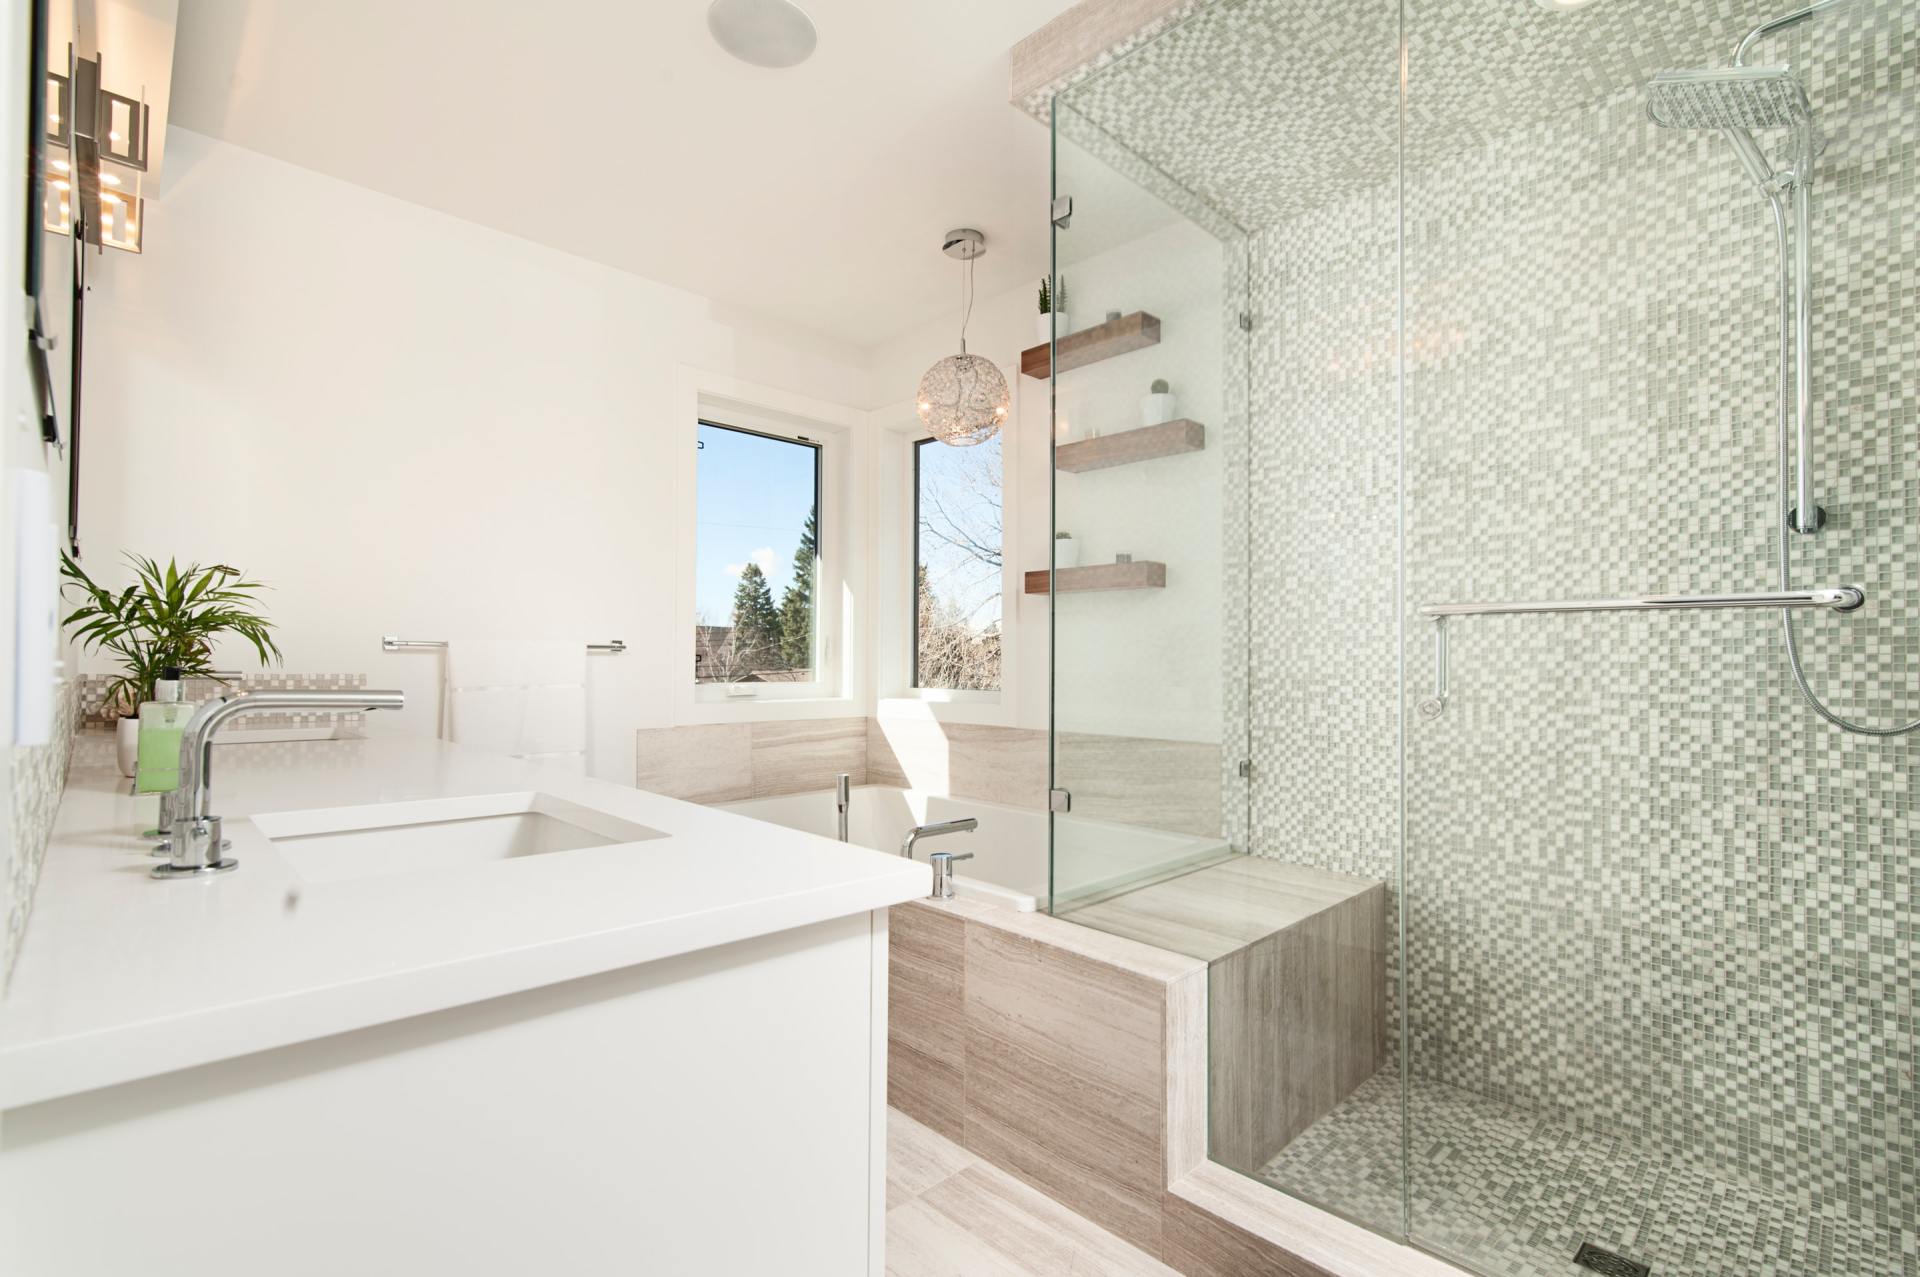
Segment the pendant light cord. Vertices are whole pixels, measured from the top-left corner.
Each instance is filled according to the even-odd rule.
[[[960,353],[964,356],[967,352],[966,335],[973,303],[974,291],[973,275],[975,257],[968,257],[966,264],[967,268],[962,280],[962,328],[960,338]]]

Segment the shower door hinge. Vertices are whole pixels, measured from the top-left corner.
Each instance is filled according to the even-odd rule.
[[[1073,200],[1071,196],[1056,196],[1051,202],[1051,222],[1054,227],[1064,230],[1069,228],[1073,213]]]
[[[1243,779],[1251,779],[1253,772],[1253,765],[1250,759],[1243,759],[1238,762],[1237,770],[1238,776]]]
[[[1050,812],[1065,814],[1071,812],[1071,796],[1068,790],[1057,788],[1049,789],[1049,808]]]
[[[1240,311],[1238,317],[1239,328],[1244,332],[1251,332],[1254,325],[1253,317],[1249,311]]]

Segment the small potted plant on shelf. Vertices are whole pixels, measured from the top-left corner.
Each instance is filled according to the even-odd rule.
[[[1153,426],[1174,420],[1176,408],[1176,398],[1170,391],[1169,383],[1163,379],[1155,379],[1150,386],[1150,392],[1140,400],[1141,426]]]
[[[1047,342],[1056,335],[1065,337],[1070,331],[1070,321],[1066,307],[1067,291],[1064,277],[1053,280],[1043,276],[1039,284],[1038,303],[1037,334],[1040,342]]]
[[[1056,570],[1078,566],[1079,555],[1078,546],[1070,531],[1059,531],[1055,533],[1053,566]]]
[[[83,602],[62,621],[85,651],[103,649],[117,658],[119,668],[105,689],[104,703],[116,712],[118,757],[121,772],[132,777],[136,758],[139,704],[152,697],[161,670],[176,666],[182,677],[215,677],[211,661],[214,640],[226,635],[238,636],[251,644],[263,665],[283,659],[271,633],[273,625],[261,615],[256,594],[266,586],[245,579],[239,570],[225,565],[179,567],[173,559],[163,567],[153,559],[128,554],[136,581],[117,592],[95,583],[70,555],[62,553],[63,588],[78,594]]]

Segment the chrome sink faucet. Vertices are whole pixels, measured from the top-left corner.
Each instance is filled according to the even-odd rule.
[[[230,845],[222,836],[222,817],[210,813],[211,748],[216,731],[229,720],[243,714],[297,710],[348,712],[402,709],[405,694],[396,690],[262,690],[217,697],[200,705],[183,730],[179,770],[180,782],[173,805],[175,814],[167,844],[168,861],[153,868],[152,877],[159,879],[199,876],[225,872],[237,867],[238,861],[223,854]]]

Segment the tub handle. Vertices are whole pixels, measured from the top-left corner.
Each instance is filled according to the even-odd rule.
[[[944,900],[954,898],[952,866],[955,862],[974,858],[974,853],[954,853],[942,851],[930,854],[929,861],[933,868],[933,886],[929,899]]]

